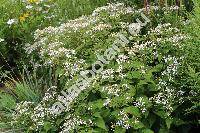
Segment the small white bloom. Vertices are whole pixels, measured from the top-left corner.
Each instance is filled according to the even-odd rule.
[[[9,19],[7,22],[8,25],[11,25],[17,21],[14,19]]]
[[[34,7],[31,5],[27,5],[26,8],[28,9],[32,9]]]
[[[6,41],[4,39],[0,38],[0,42]]]
[[[108,106],[111,101],[108,97],[108,100],[107,98],[103,104],[103,106]]]

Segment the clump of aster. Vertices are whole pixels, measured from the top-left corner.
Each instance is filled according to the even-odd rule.
[[[92,16],[100,16],[102,12],[103,13],[106,13],[110,15],[112,17],[117,17],[121,15],[122,14],[127,14],[134,13],[134,9],[130,7],[126,7],[123,3],[118,3],[116,4],[110,3],[106,6],[100,7],[95,9],[92,14]]]
[[[38,131],[44,126],[44,123],[47,119],[50,122],[56,117],[50,107],[52,101],[54,101],[57,95],[56,88],[58,87],[53,86],[49,88],[45,94],[41,102],[37,103],[25,101],[18,103],[13,114],[12,115],[12,119],[11,123],[14,125],[16,125],[18,124],[22,126],[23,125],[29,126],[31,130]]]
[[[158,106],[163,108],[164,111],[165,109],[166,115],[165,117],[169,117],[174,110],[174,105],[176,105],[176,103],[180,103],[179,104],[184,102],[184,97],[183,95],[185,92],[179,89],[177,89],[171,85],[171,82],[173,82],[174,78],[178,71],[178,68],[180,64],[178,61],[179,60],[175,57],[173,57],[169,55],[168,56],[164,58],[165,63],[167,63],[169,64],[166,69],[161,73],[162,77],[159,80],[158,87],[159,93],[156,94],[152,97],[148,99],[154,103],[155,103],[155,106]]]
[[[177,91],[175,88],[168,86],[163,86],[161,91],[153,97],[152,96],[149,100],[153,102],[155,106],[162,108],[166,113],[164,117],[169,117],[174,110],[175,109],[174,104],[175,106],[178,102],[178,104],[182,104],[184,102],[184,98],[183,94],[185,93],[184,91],[180,90]]]
[[[24,125],[29,124],[25,122],[30,118],[30,114],[31,115],[33,110],[31,109],[34,107],[34,103],[33,102],[25,101],[21,101],[23,102],[17,103],[17,104],[13,113],[12,112],[11,125],[18,125],[16,124],[21,123],[21,125]],[[27,119],[24,119],[25,118]]]

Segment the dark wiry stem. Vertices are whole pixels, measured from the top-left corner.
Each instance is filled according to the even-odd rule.
[[[180,0],[176,0],[176,6],[180,7]]]

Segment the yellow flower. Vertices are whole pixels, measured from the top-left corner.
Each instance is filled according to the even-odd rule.
[[[29,13],[26,13],[23,15],[26,19],[29,15]]]
[[[25,17],[24,16],[20,16],[19,19],[21,22],[24,21],[25,21]]]
[[[29,15],[29,13],[24,13],[23,15],[19,17],[19,19],[22,23],[23,20],[24,22],[25,20]]]
[[[40,1],[38,0],[28,0],[28,2],[32,3],[36,3]]]

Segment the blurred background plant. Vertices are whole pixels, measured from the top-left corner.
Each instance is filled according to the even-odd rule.
[[[23,69],[22,65],[25,61],[26,56],[23,49],[25,43],[32,42],[33,40],[33,34],[36,29],[42,29],[48,26],[54,26],[58,25],[67,20],[82,15],[90,13],[95,8],[99,6],[107,4],[107,0],[96,1],[92,0],[63,0],[14,0],[16,1],[10,0],[0,0],[0,18],[1,16],[0,23],[0,46],[1,44],[0,51],[1,52],[0,59],[0,65],[3,70],[8,70],[13,69],[17,73],[19,73],[19,69]]]
[[[0,25],[0,43],[1,45],[0,50],[2,55],[0,57],[0,66],[8,70],[11,68],[7,65],[5,65],[5,59],[11,67],[16,71],[22,68],[21,66],[25,60],[26,56],[25,57],[23,48],[25,43],[32,42],[33,40],[33,32],[37,29],[42,29],[48,26],[55,26],[59,25],[69,19],[73,19],[79,17],[77,16],[85,15],[90,13],[97,7],[104,5],[109,2],[121,2],[118,0],[72,0],[17,0],[0,0],[0,18],[1,16]],[[147,9],[150,6],[165,6],[165,7],[178,5],[176,6],[184,5],[188,11],[191,11],[193,7],[193,2],[190,0],[142,0],[144,1],[138,0],[120,0],[123,2],[129,5],[137,5],[138,8],[143,7]]]

